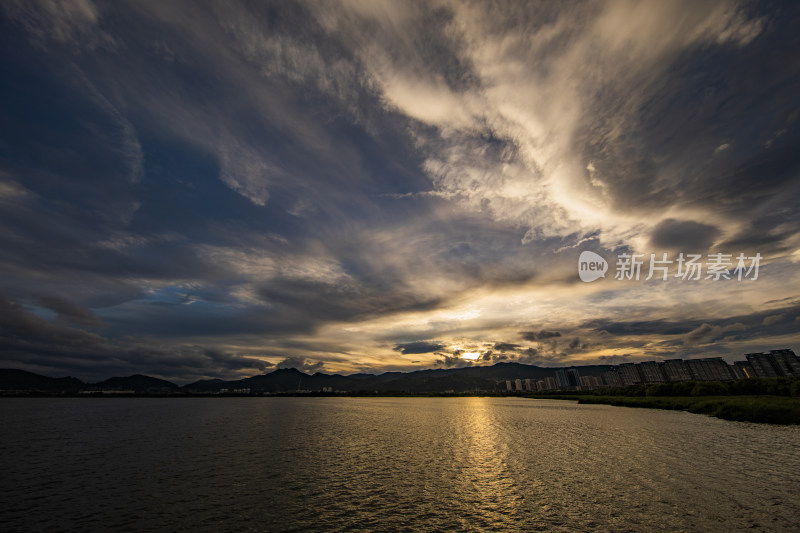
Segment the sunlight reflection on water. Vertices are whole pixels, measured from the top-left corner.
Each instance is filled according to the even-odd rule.
[[[1,484],[3,531],[108,529],[165,530],[342,531],[402,530],[407,531],[456,530],[468,531],[681,530],[726,531],[748,528],[769,531],[791,531],[800,521],[800,428],[729,422],[685,413],[509,398],[196,398],[192,399],[4,399],[1,404],[3,475]]]

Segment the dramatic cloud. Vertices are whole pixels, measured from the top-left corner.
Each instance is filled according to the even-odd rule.
[[[650,243],[654,250],[677,250],[689,252],[705,251],[709,249],[716,238],[720,235],[720,231],[715,227],[691,221],[680,221],[672,219],[666,219],[657,224],[652,230]]]
[[[738,323],[725,326],[713,326],[704,322],[702,325],[688,333],[685,338],[685,342],[690,345],[697,344],[709,343],[720,338],[724,334],[729,332],[745,330],[747,328],[742,324]]]
[[[62,323],[88,327],[100,327],[104,325],[102,321],[93,313],[89,310],[81,307],[65,299],[53,295],[49,296],[42,296],[38,298],[41,305],[55,312]]]
[[[126,339],[115,341],[76,327],[51,323],[27,310],[17,302],[6,299],[0,295],[0,367],[21,366],[29,370],[52,374],[67,365],[75,372],[90,380],[97,380],[114,375],[128,375],[139,372],[146,372],[156,376],[182,376],[185,380],[214,376],[238,376],[240,371],[246,374],[272,366],[268,362],[198,346],[178,345],[167,348],[161,344],[142,339],[132,342]],[[59,315],[69,320],[76,315],[83,323],[91,316],[73,304],[57,299],[56,307],[70,311]],[[94,320],[89,320],[90,325],[98,325]]]
[[[602,228],[616,236],[631,216],[619,209],[656,209],[665,214],[678,187],[706,187],[686,180],[664,183],[664,175],[683,170],[665,165],[660,169],[648,143],[662,141],[645,128],[663,116],[642,116],[641,108],[647,103],[662,115],[672,117],[668,128],[687,130],[694,126],[690,115],[680,122],[658,97],[665,80],[677,81],[686,75],[675,63],[682,53],[709,46],[745,47],[760,35],[764,21],[747,18],[735,5],[721,2],[675,3],[659,5],[612,3],[530,9],[523,4],[509,3],[493,9],[481,3],[430,13],[418,8],[403,10],[395,8],[368,9],[346,2],[341,17],[321,9],[326,29],[356,51],[386,98],[388,105],[425,125],[416,130],[422,150],[427,153],[425,168],[437,189],[472,209],[480,209],[495,218],[528,227],[526,240]],[[363,45],[369,26],[377,26],[388,39]]]
[[[521,347],[520,345],[511,343],[502,342],[498,342],[492,346],[492,350],[502,352],[515,351]]]
[[[551,365],[707,354],[735,358],[746,351],[796,346],[800,275],[800,115],[795,106],[800,89],[799,6],[723,1],[529,3],[353,1],[209,2],[8,0],[1,3],[0,110],[0,274],[0,362],[5,366],[90,379],[144,372],[176,380],[237,376],[279,366],[341,372],[403,370],[514,361]],[[758,280],[615,279],[615,264],[603,279],[583,284],[576,275],[577,257],[586,249],[610,259],[621,253],[761,254]]]
[[[52,39],[58,43],[71,43],[81,34],[86,32],[94,26],[99,17],[98,8],[89,0],[66,0],[57,2],[48,0],[32,2],[28,2],[24,0],[10,0],[4,3],[4,7],[8,14],[27,29],[33,41],[40,46],[45,46],[48,40]]]
[[[782,313],[782,314],[768,316],[763,319],[762,324],[765,326],[769,326],[777,323],[783,320],[786,316],[786,315]]]
[[[522,353],[517,360],[522,363],[548,367],[549,366],[562,366],[566,360],[566,356],[564,354],[556,353],[546,353],[533,348],[529,348]]]
[[[293,356],[284,359],[275,365],[277,369],[292,368],[308,373],[312,374],[323,370],[324,363],[320,362],[315,362],[307,361],[305,358]]]
[[[549,339],[559,337],[561,337],[561,333],[557,331],[552,331],[542,330],[538,332],[534,331],[522,332],[520,334],[523,339],[529,341],[537,341]]]
[[[458,356],[444,353],[437,353],[438,359],[436,359],[435,364],[446,368],[457,367],[462,367],[471,366],[474,362]]]
[[[442,344],[432,342],[419,341],[408,343],[396,345],[393,349],[402,353],[403,354],[415,354],[432,353],[443,349],[445,346]]]

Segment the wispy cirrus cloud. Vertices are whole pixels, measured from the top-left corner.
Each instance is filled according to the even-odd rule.
[[[733,351],[797,341],[790,328],[797,311],[775,302],[797,283],[800,240],[796,99],[800,62],[793,37],[800,11],[734,2],[579,2],[536,6],[523,3],[399,2],[117,2],[14,0],[3,3],[4,27],[0,98],[6,128],[0,136],[0,267],[10,323],[31,332],[25,344],[7,343],[3,361],[36,364],[39,369],[159,367],[163,376],[242,372],[292,363],[311,370],[404,369],[515,360],[551,365]],[[599,281],[585,286],[573,275],[580,248],[611,256],[620,251],[763,254],[762,276],[757,284]],[[76,340],[52,357],[40,358],[36,349],[55,352],[54,335]],[[76,343],[81,338],[96,357],[86,359]]]

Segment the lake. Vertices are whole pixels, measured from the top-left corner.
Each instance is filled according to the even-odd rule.
[[[2,479],[0,483],[0,521],[3,531],[64,531],[109,530],[132,531],[557,531],[797,531],[800,520],[800,428],[731,422],[688,413],[516,398],[257,398],[7,398],[0,400]]]

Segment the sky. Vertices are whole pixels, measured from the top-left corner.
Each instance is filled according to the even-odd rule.
[[[308,372],[369,373],[519,362],[550,367],[718,356],[734,362],[750,352],[800,346],[800,4],[793,2],[674,2],[200,1],[1,0],[0,16],[0,367],[92,380],[141,373],[183,382],[212,377],[232,379],[292,367]],[[588,250],[608,262],[605,276],[588,283],[579,278],[579,255]],[[681,255],[695,254],[700,280],[682,275]],[[639,280],[624,268],[626,256],[644,261]],[[750,271],[735,270],[740,256]]]

